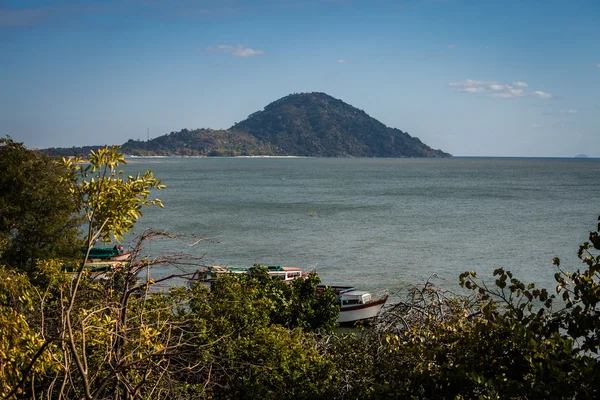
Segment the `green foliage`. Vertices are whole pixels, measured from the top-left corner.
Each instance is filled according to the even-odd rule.
[[[77,205],[70,193],[69,185],[61,180],[67,172],[62,165],[53,159],[28,149],[9,138],[0,138],[0,212],[0,263],[18,270],[32,272],[38,259],[65,258],[73,257],[80,246],[78,229],[81,221],[77,213]]]
[[[26,276],[0,266],[0,394],[3,398],[11,393],[22,395],[24,392],[19,383],[26,380],[27,375],[44,375],[49,374],[57,370],[58,366],[49,351],[45,351],[46,346],[39,330],[35,316],[40,299],[34,287]],[[34,322],[33,326],[29,322]]]
[[[340,358],[335,361],[349,381],[343,386],[351,398],[423,398],[427,399],[484,398],[591,398],[595,396],[594,381],[597,377],[597,360],[573,351],[573,340],[561,334],[546,311],[540,313],[535,307],[528,309],[529,299],[525,292],[537,289],[515,289],[514,296],[508,303],[502,296],[511,297],[498,286],[492,290],[472,280],[473,276],[469,274],[462,277],[475,292],[472,298],[446,296],[443,291],[428,284],[414,289],[418,294],[387,313],[379,325],[348,342],[348,338],[339,338],[334,353]],[[528,305],[520,307],[519,300]],[[502,279],[504,273],[496,271]]]
[[[578,256],[586,267],[584,271],[577,270],[573,273],[566,272],[560,269],[560,261],[557,257],[553,261],[560,271],[554,276],[558,284],[556,290],[565,302],[568,311],[562,313],[561,326],[566,329],[571,337],[581,341],[581,350],[590,351],[597,354],[600,344],[600,222],[596,225],[596,229],[589,234],[589,241],[582,244],[579,249]]]
[[[158,199],[149,199],[151,189],[159,190],[165,187],[150,171],[124,178],[124,171],[118,169],[119,164],[126,164],[124,157],[119,151],[118,145],[91,152],[85,166],[77,159],[63,159],[63,163],[69,173],[61,182],[68,182],[71,186],[71,195],[75,198],[80,209],[84,214],[90,228],[87,239],[93,243],[93,237],[99,236],[103,241],[108,242],[113,238],[118,241],[131,229],[142,214],[141,210],[143,206],[157,205],[163,207],[162,202]]]
[[[327,356],[319,353],[316,348],[319,337],[312,334],[311,330],[323,331],[331,328],[336,323],[338,311],[334,298],[325,296],[315,302],[316,285],[320,282],[315,274],[306,279],[298,279],[288,286],[282,281],[269,277],[265,267],[255,266],[248,275],[220,274],[209,290],[200,285],[195,287],[190,307],[194,316],[196,332],[204,332],[205,339],[211,346],[199,341],[199,352],[202,362],[210,366],[211,374],[210,396],[217,398],[245,398],[249,399],[280,398],[290,399],[303,398],[321,398],[330,392],[335,379],[335,366]],[[186,381],[200,382],[207,377],[197,377],[187,377]],[[317,306],[311,313],[305,311],[313,305]]]
[[[317,273],[312,273],[302,279],[296,279],[288,284],[282,280],[273,278],[269,275],[266,267],[256,265],[246,274],[218,274],[216,280],[212,283],[209,298],[211,312],[220,318],[224,318],[230,326],[224,326],[225,330],[235,327],[241,328],[250,333],[255,325],[261,327],[273,324],[281,325],[288,329],[301,328],[307,332],[332,333],[337,325],[337,320],[339,313],[336,296],[330,288],[317,297],[317,286],[321,283]]]
[[[321,282],[317,274],[313,272],[302,279],[296,279],[288,285],[284,285],[287,308],[279,308],[271,318],[276,322],[289,328],[300,327],[305,331],[325,333],[332,333],[337,326],[337,321],[339,314],[339,307],[336,296],[331,288],[321,290],[319,296],[316,295],[317,287]]]

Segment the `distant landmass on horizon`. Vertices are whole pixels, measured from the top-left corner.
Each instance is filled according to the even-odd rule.
[[[191,130],[185,129],[158,137],[148,141],[130,140],[123,144],[121,150],[125,155],[140,156],[259,156],[354,157],[388,157],[392,158],[411,157],[434,157],[445,158],[453,156],[440,150],[432,149],[418,139],[398,129],[388,127],[359,109],[323,93],[309,93],[291,94],[273,102],[226,130],[200,129]],[[45,153],[60,156],[86,156],[90,151],[104,146],[86,146],[67,148],[53,148],[40,150]]]

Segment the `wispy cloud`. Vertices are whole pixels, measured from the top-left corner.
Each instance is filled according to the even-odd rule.
[[[263,55],[265,54],[263,50],[256,50],[245,46],[241,44],[238,44],[235,46],[219,44],[217,47],[204,49],[209,52],[221,52],[228,53],[234,56],[239,57],[251,57]]]
[[[448,50],[449,49],[453,49],[456,48],[456,44],[451,44],[447,45]]]
[[[348,61],[344,59],[340,59],[336,61],[340,64],[347,64],[348,62]]]
[[[528,94],[522,89],[530,86],[526,83],[521,81],[514,81],[511,83],[503,83],[496,81],[485,81],[479,80],[467,79],[463,81],[451,82],[448,85],[459,92],[471,94],[480,94],[492,98],[509,98],[532,97],[543,99],[547,99],[552,97],[552,94],[539,91],[535,91]]]
[[[597,67],[600,68],[600,63],[599,64],[598,62]]]
[[[535,91],[531,94],[535,97],[541,99],[548,99],[552,98],[552,94],[541,91]]]

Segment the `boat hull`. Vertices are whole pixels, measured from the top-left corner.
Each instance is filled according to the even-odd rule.
[[[107,272],[116,270],[128,264],[127,263],[112,261],[104,261],[102,262],[89,262],[84,264],[83,270],[88,274],[96,277],[100,276],[104,276]],[[74,276],[79,273],[79,267],[75,266],[63,266],[62,268],[63,272],[67,273]]]
[[[120,246],[116,246],[111,248],[102,248],[94,247],[89,250],[88,259],[91,262],[116,261],[130,261],[131,252],[123,252],[123,248]],[[88,252],[87,248],[82,248],[82,252],[84,255]]]

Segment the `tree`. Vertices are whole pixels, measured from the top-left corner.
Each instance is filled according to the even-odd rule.
[[[0,138],[0,213],[0,263],[21,271],[32,272],[36,264],[36,260],[73,257],[80,252],[79,227],[82,221],[78,212],[78,205],[71,194],[71,185],[62,179],[67,173],[65,166],[56,160],[25,148],[23,144],[15,142],[10,138]]]
[[[71,196],[75,199],[75,203],[84,215],[88,228],[86,235],[87,247],[92,246],[98,238],[107,243],[113,239],[118,241],[131,229],[142,214],[141,207],[155,205],[163,207],[162,202],[158,199],[149,199],[151,190],[159,190],[165,187],[162,182],[154,177],[151,171],[147,171],[142,174],[124,177],[124,171],[118,168],[120,164],[126,164],[124,157],[119,151],[120,146],[111,146],[90,152],[86,166],[82,165],[79,159],[63,159],[63,165],[67,172],[59,181],[63,184],[68,184]]]
[[[148,264],[144,261],[132,262],[126,272],[125,283],[118,292],[106,297],[100,309],[96,311],[87,304],[92,310],[83,308],[84,318],[81,318],[81,309],[78,303],[80,283],[84,277],[84,269],[90,250],[98,238],[108,242],[111,238],[118,240],[130,230],[141,215],[142,206],[158,205],[162,207],[162,202],[158,199],[149,199],[151,189],[161,189],[165,186],[147,170],[143,175],[129,176],[123,179],[124,172],[117,168],[126,161],[117,146],[91,151],[87,166],[83,166],[76,160],[63,159],[63,164],[68,172],[59,182],[69,184],[70,190],[87,222],[87,232],[85,240],[87,251],[76,277],[65,295],[66,301],[61,312],[65,327],[61,332],[61,340],[68,345],[68,351],[63,348],[65,379],[68,375],[70,383],[74,381],[69,364],[74,364],[78,373],[75,380],[80,386],[73,389],[87,399],[95,398],[102,394],[107,384],[123,384],[126,396],[136,395],[137,385],[128,385],[130,376],[123,364],[128,358],[123,358],[124,347],[128,344],[123,332],[127,329],[131,295],[151,285],[150,280],[141,284],[137,284],[137,274]],[[98,324],[103,322],[104,328],[92,325],[103,334],[110,347],[94,370],[90,369],[88,353],[86,349],[88,324],[86,314],[91,311],[94,317],[99,316]],[[108,376],[102,374],[109,371]]]
[[[332,291],[327,291],[319,298],[315,297],[318,277],[315,273],[304,279],[296,279],[289,285],[268,275],[266,268],[256,265],[246,274],[218,274],[209,291],[202,285],[196,285],[189,305],[195,325],[187,330],[197,332],[196,336],[205,338],[196,342],[197,349],[187,357],[198,359],[195,364],[204,364],[204,369],[198,374],[189,373],[184,377],[187,382],[204,383],[208,396],[221,399],[238,398],[254,399],[275,398],[287,399],[330,398],[336,385],[336,368],[328,355],[319,351],[318,344],[322,337],[312,331],[329,332],[336,325],[339,311]]]
[[[19,387],[32,375],[39,375],[43,376],[57,371],[58,365],[53,359],[48,347],[51,342],[45,342],[43,335],[39,330],[39,326],[32,317],[39,299],[34,287],[24,274],[9,270],[0,265],[0,397],[7,398],[11,392],[16,394]]]
[[[566,304],[566,309],[562,312],[560,321],[571,337],[581,342],[580,350],[593,352],[597,355],[600,348],[600,216],[595,229],[589,233],[589,240],[580,245],[578,256],[586,267],[583,271],[579,270],[572,273],[563,271],[560,267],[560,258],[554,258],[553,262],[560,271],[554,276],[558,284],[556,290]]]
[[[46,252],[28,272],[36,284],[22,287],[32,289],[22,293],[13,284],[0,287],[0,299],[14,299],[2,304],[0,317],[9,334],[2,337],[0,348],[4,354],[18,353],[20,357],[11,357],[7,365],[2,359],[2,367],[7,369],[0,384],[11,394],[24,391],[26,382],[32,397],[38,391],[59,397],[83,397],[89,399],[104,395],[107,384],[125,385],[124,393],[139,392],[135,388],[139,381],[138,376],[132,377],[132,360],[149,360],[161,347],[160,341],[154,346],[154,331],[138,314],[133,324],[129,314],[131,310],[144,310],[145,298],[153,281],[138,282],[137,276],[140,271],[158,263],[174,260],[134,260],[122,270],[116,272],[110,278],[110,284],[91,279],[85,273],[85,262],[87,255],[80,260],[77,275],[72,280],[60,271],[60,263],[51,259],[56,253]],[[143,206],[162,205],[159,199],[149,199],[150,190],[165,187],[150,172],[124,178],[118,167],[124,160],[117,147],[100,149],[91,153],[86,165],[75,159],[63,159],[62,164],[37,154],[7,139],[2,150],[23,168],[19,171],[6,160],[17,185],[10,187],[17,200],[5,199],[7,211],[18,210],[9,216],[25,214],[24,221],[35,217],[42,224],[57,220],[82,221],[82,215],[88,226],[85,238],[86,248],[91,248],[97,239],[119,239],[132,228],[139,217]],[[37,237],[40,244],[36,248],[47,248],[55,238],[39,235],[39,229],[24,230],[22,225],[12,224],[21,229],[7,233],[7,242],[11,245],[18,238],[27,245],[23,248],[28,266],[33,264],[31,237]],[[70,199],[66,208],[57,210],[39,207],[28,213],[33,208],[26,206],[28,194],[47,195],[39,202],[61,205],[60,198],[55,200],[51,187],[60,188],[63,199]],[[51,351],[55,376],[44,374],[46,363],[41,363]],[[43,167],[47,163],[44,176],[52,180],[26,179],[28,175]],[[157,306],[142,314],[152,315],[163,312]],[[104,350],[99,358],[90,353],[90,349]],[[81,245],[71,245],[70,249],[80,253]],[[174,319],[167,319],[167,328]],[[131,387],[132,380],[138,381]],[[141,244],[136,249],[137,255]]]

